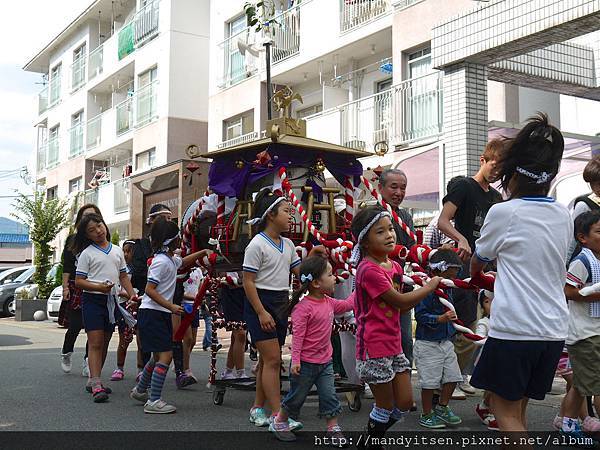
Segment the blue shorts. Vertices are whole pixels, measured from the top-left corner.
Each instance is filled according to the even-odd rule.
[[[546,393],[551,390],[556,368],[562,353],[565,341],[541,341],[507,340],[488,337],[470,381],[472,386],[492,392],[509,401],[517,401],[526,397],[537,400],[543,400]]]
[[[226,321],[238,321],[240,322],[244,320],[244,314],[245,292],[243,288],[232,288],[224,287],[219,290],[220,303],[223,313],[223,315]]]
[[[107,306],[108,296],[104,294],[94,294],[96,293],[82,292],[82,316],[85,332],[99,330],[112,333],[115,328],[115,324],[110,323],[108,310]]]
[[[288,291],[275,291],[258,289],[258,296],[263,306],[266,310],[274,319],[276,326],[275,331],[269,332],[263,331],[260,325],[260,320],[249,301],[245,296],[244,305],[244,318],[253,343],[277,338],[280,346],[284,346],[288,325],[288,316],[287,312],[289,300],[289,295]]]
[[[163,352],[172,351],[173,326],[172,325],[171,313],[145,308],[139,308],[137,315],[137,331],[143,352]]]

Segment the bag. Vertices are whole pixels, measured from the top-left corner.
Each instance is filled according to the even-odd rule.
[[[600,210],[600,203],[598,203],[600,200],[595,194],[591,193],[592,194],[588,194],[581,196],[577,197],[574,201],[573,208],[576,204],[580,202],[584,202],[590,209],[592,211],[596,210]]]

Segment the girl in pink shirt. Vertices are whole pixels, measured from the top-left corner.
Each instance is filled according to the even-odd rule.
[[[301,408],[312,386],[316,385],[319,398],[319,416],[327,420],[327,436],[340,444],[348,442],[342,433],[336,418],[342,410],[335,391],[333,370],[331,337],[334,315],[342,314],[353,309],[353,296],[341,302],[328,296],[332,294],[335,283],[332,267],[324,258],[317,256],[305,259],[299,267],[301,287],[294,293],[290,307],[293,326],[292,357],[290,375],[290,390],[282,402],[280,411],[272,426],[278,439],[287,441],[295,440],[295,436],[290,432],[288,418],[297,419]],[[308,291],[307,295],[300,299]]]
[[[363,381],[368,383],[374,395],[375,403],[369,417],[367,432],[371,437],[382,438],[387,430],[395,423],[400,421],[413,404],[410,376],[410,363],[403,353],[401,344],[400,313],[411,309],[436,289],[441,278],[436,276],[422,288],[406,293],[401,293],[403,272],[401,266],[387,257],[395,249],[396,237],[390,213],[378,206],[361,209],[352,222],[351,230],[356,242],[351,261],[355,265],[359,262],[356,277],[355,304],[354,310],[357,324],[356,339],[357,374]]]

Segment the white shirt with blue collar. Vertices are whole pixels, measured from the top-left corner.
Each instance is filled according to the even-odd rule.
[[[76,276],[84,277],[89,281],[99,283],[103,283],[108,280],[115,285],[119,284],[120,273],[126,273],[127,268],[123,252],[121,248],[110,243],[105,249],[96,244],[92,243],[85,249],[80,254],[77,261]],[[100,291],[83,291],[88,292],[102,294]]]

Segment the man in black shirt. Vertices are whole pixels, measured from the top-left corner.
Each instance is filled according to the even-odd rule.
[[[471,255],[475,251],[475,242],[480,236],[480,231],[487,213],[493,204],[502,201],[501,194],[489,185],[497,180],[497,171],[496,164],[504,145],[503,140],[495,139],[489,142],[480,158],[480,170],[472,177],[464,177],[448,185],[448,194],[443,198],[443,207],[438,222],[438,228],[446,235],[458,243],[458,254],[465,263],[465,267],[460,274],[461,278],[467,277],[469,273],[469,263]],[[477,298],[476,293],[457,289],[454,296],[454,303],[458,317],[467,327],[474,329],[477,319]],[[456,336],[455,347],[461,371],[465,377],[465,382],[458,385],[459,390],[473,395],[476,391],[468,384],[466,377],[475,347],[473,343],[460,335]],[[450,222],[454,219],[454,225]]]

